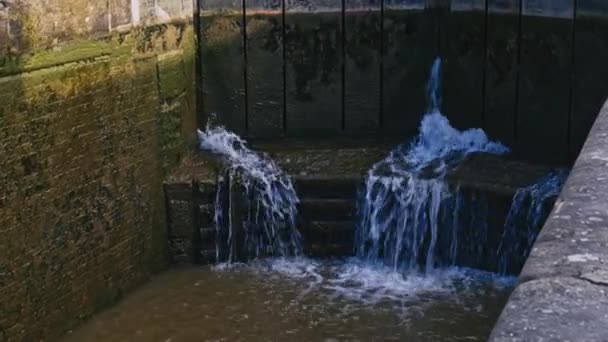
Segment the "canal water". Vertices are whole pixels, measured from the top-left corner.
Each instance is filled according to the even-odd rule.
[[[64,338],[63,342],[100,341],[158,341],[167,342],[204,341],[485,341],[514,284],[514,279],[470,269],[454,268],[440,269],[424,274],[412,274],[395,273],[381,266],[372,267],[353,259],[328,259],[320,260],[300,258],[292,259],[259,260],[247,265],[239,264],[172,269],[160,275],[110,309],[96,316]]]

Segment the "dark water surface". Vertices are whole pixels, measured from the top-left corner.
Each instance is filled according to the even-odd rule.
[[[96,316],[80,328],[68,334],[63,341],[160,341],[164,342],[193,341],[485,341],[511,290],[514,282],[512,278],[498,278],[492,274],[466,269],[450,269],[437,271],[431,275],[411,275],[407,277],[383,268],[366,266],[354,260],[319,260],[301,259],[265,261],[246,266],[195,267],[172,269],[156,277],[112,308]]]

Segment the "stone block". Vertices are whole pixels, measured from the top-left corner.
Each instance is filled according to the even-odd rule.
[[[540,279],[520,284],[511,296],[498,322],[500,329],[494,331],[489,341],[494,342],[517,342],[546,340],[551,341],[581,341],[598,342],[605,341],[608,334],[608,292],[605,284],[597,284],[587,279],[560,277]]]

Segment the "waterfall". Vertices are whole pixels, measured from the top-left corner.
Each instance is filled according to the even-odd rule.
[[[209,127],[204,131],[198,131],[200,149],[219,155],[225,167],[224,173],[218,179],[216,201],[215,220],[217,232],[217,261],[239,261],[264,256],[276,256],[283,257],[300,255],[302,251],[301,237],[296,227],[297,208],[299,200],[291,180],[268,155],[257,153],[247,147],[246,142],[237,135],[220,127]]]
[[[548,215],[553,205],[553,201],[559,194],[564,183],[568,175],[568,171],[559,169],[552,172],[542,177],[533,184],[517,190],[515,194],[505,222],[504,229],[498,251],[499,273],[504,274],[512,272],[514,268],[521,266],[529,254],[544,221]]]
[[[373,166],[366,176],[364,188],[359,197],[357,208],[358,225],[356,232],[356,256],[370,263],[382,264],[401,271],[431,270],[437,266],[437,246],[444,209],[459,202],[446,184],[446,172],[462,161],[467,154],[475,152],[482,153],[505,154],[509,149],[500,143],[491,142],[481,128],[459,131],[451,126],[447,118],[441,114],[440,107],[441,100],[440,94],[441,61],[438,57],[432,65],[428,87],[428,96],[429,108],[420,125],[418,136],[409,144],[404,144],[391,151],[387,157]],[[455,259],[457,245],[453,245],[450,248]]]

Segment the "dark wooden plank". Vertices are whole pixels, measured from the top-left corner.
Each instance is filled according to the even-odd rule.
[[[242,1],[230,0],[202,0],[201,39],[203,90],[204,111],[207,116],[214,114],[218,123],[240,134],[244,134],[246,129],[244,63],[244,48],[242,10]]]
[[[398,0],[385,0],[385,7],[383,32],[384,36],[383,67],[383,131],[390,135],[397,135],[406,139],[416,133],[419,123],[427,108],[426,89],[430,67],[438,53],[438,34],[437,23],[424,8],[424,1]]]
[[[573,105],[571,115],[571,143],[570,150],[572,161],[577,156],[585,141],[589,131],[608,94],[608,2],[600,0],[592,1],[582,1],[578,0],[577,16],[575,26],[575,62],[573,98]]]
[[[313,1],[297,0],[286,3],[285,32],[286,64],[286,105],[287,109],[286,118],[287,135],[291,137],[316,137],[336,135],[341,132],[342,120],[342,75],[341,48],[342,41],[341,16],[342,0],[317,0]]]
[[[345,121],[345,129],[347,133],[356,134],[368,134],[377,133],[379,129],[380,113],[381,47],[381,0],[345,0],[345,99],[344,103]]]
[[[519,28],[519,0],[488,0],[487,34],[486,69],[484,119],[484,129],[491,139],[501,141],[512,148],[515,140],[515,134],[517,78],[517,69],[519,42],[518,32]]]
[[[283,114],[284,110],[283,91],[283,39],[282,8],[281,1],[249,0],[246,3],[247,51],[247,71],[249,136],[257,138],[276,138],[283,136]]]
[[[485,22],[485,0],[453,0],[451,4],[451,11],[441,19],[441,43],[440,48],[443,61],[443,112],[450,121],[453,126],[462,129],[483,126],[483,73],[485,42],[484,38]]]
[[[537,6],[537,1],[525,0],[523,4],[520,69],[519,80],[519,97],[516,133],[517,137],[516,150],[521,157],[530,161],[558,164],[566,162],[568,158],[568,121],[570,102],[572,35],[573,2],[560,2],[558,7],[557,2],[543,3],[552,7]]]

